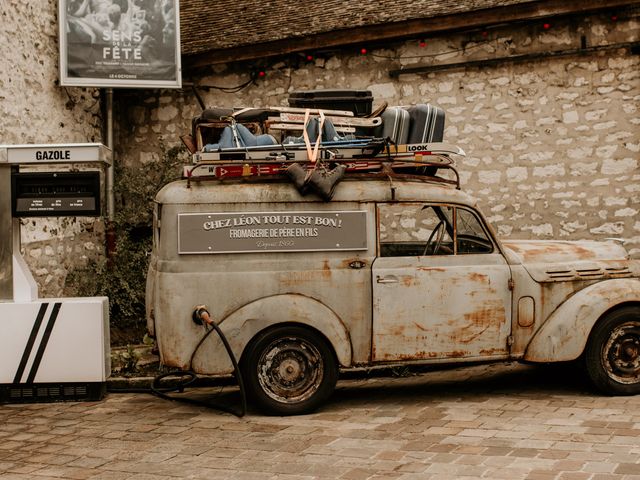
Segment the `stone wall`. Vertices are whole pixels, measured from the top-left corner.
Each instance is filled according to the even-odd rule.
[[[609,237],[625,237],[634,256],[640,258],[640,101],[640,58],[624,48],[530,61],[390,77],[389,71],[402,67],[457,62],[580,47],[638,41],[638,14],[627,10],[614,21],[609,14],[554,20],[546,30],[541,23],[521,24],[480,31],[381,45],[368,45],[366,55],[360,54],[360,47],[331,52],[313,52],[312,62],[299,55],[265,64],[220,65],[183,80],[228,88],[246,82],[252,68],[265,68],[266,75],[235,95],[214,89],[201,92],[208,106],[253,106],[286,105],[289,92],[296,90],[326,88],[371,89],[378,104],[387,100],[391,105],[430,102],[447,110],[446,141],[463,146],[468,156],[459,165],[464,189],[475,194],[501,236],[515,238],[601,239]],[[0,144],[88,142],[101,141],[102,118],[99,90],[58,86],[57,1],[6,0],[0,3],[2,26],[0,30]],[[179,135],[189,131],[191,119],[200,111],[196,99],[188,88],[181,91],[116,90],[116,149],[118,161],[135,166],[161,157],[163,149],[179,144]],[[104,254],[104,226],[102,220],[66,218],[22,221],[23,252],[45,296],[61,295],[68,271]]]
[[[313,61],[278,59],[265,69],[266,75],[235,95],[213,89],[201,92],[208,106],[251,106],[286,105],[289,91],[325,88],[368,89],[374,93],[375,105],[387,100],[391,106],[427,102],[443,107],[447,113],[445,141],[463,146],[468,156],[458,164],[464,188],[479,198],[481,207],[501,236],[514,238],[585,239],[624,238],[634,257],[640,258],[640,118],[638,111],[640,96],[640,57],[624,47],[581,54],[535,59],[525,62],[504,62],[494,66],[462,68],[390,78],[389,71],[400,67],[473,61],[492,58],[638,41],[639,24],[637,13],[629,12],[618,16],[596,15],[509,26],[469,33],[369,47],[363,56],[359,48],[331,54],[314,53]],[[179,142],[178,136],[190,130],[190,119],[200,111],[195,98],[187,89],[180,93],[164,92],[157,96],[136,97],[123,92],[121,106],[123,113],[119,144],[124,158],[131,163],[148,161],[159,156],[158,139],[169,145]],[[247,81],[250,65],[215,65],[208,74],[187,79],[205,85],[231,87]]]
[[[58,85],[58,35],[57,2],[53,0],[35,2],[31,0],[3,0],[0,4],[0,66],[0,144],[101,142],[101,120],[99,91],[95,89],[63,88]],[[103,222],[88,218],[62,218],[58,219],[29,219],[22,222],[23,253],[39,285],[41,296],[60,296],[68,270],[90,259],[103,254]]]

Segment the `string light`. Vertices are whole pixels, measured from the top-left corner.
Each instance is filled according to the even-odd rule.
[[[361,55],[366,55],[367,53],[367,49],[363,47],[360,51]]]
[[[549,23],[544,23],[543,25],[543,29],[547,30],[551,28],[551,24]]]
[[[419,47],[423,48],[426,47],[426,41],[423,39],[422,38],[419,42]]]

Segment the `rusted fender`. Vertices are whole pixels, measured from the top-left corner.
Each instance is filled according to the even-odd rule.
[[[352,363],[352,347],[349,334],[341,320],[331,309],[316,299],[298,294],[281,294],[258,299],[236,310],[221,320],[214,318],[225,335],[238,362],[246,346],[257,333],[271,326],[282,323],[293,322],[313,327],[322,333],[332,345],[340,365],[349,367]],[[203,343],[194,358],[192,367],[197,373],[208,374],[232,373],[232,365],[220,339],[213,333],[212,338]]]
[[[617,305],[627,302],[640,302],[640,279],[615,279],[599,282],[583,289],[578,292],[562,304],[554,311],[533,338],[526,349],[524,360],[534,362],[549,362],[574,360],[582,354],[593,326],[604,313]]]

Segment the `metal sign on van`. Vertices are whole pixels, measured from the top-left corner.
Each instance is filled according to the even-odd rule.
[[[362,211],[306,211],[288,212],[273,212],[194,213],[178,214],[178,254],[205,254],[255,252],[286,252],[348,250],[367,250],[366,225],[366,212]]]

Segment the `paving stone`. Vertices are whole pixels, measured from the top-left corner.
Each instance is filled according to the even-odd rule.
[[[558,473],[553,471],[543,470],[531,470],[526,477],[526,480],[556,480]]]
[[[592,477],[590,473],[575,472],[563,472],[558,475],[558,480],[588,480]]]
[[[640,463],[623,463],[618,465],[615,469],[614,473],[618,474],[629,475],[640,475]]]
[[[0,480],[8,479],[87,478],[102,480],[140,480],[168,478],[272,480],[379,479],[428,480],[432,479],[585,480],[640,480],[640,414],[640,397],[603,397],[580,390],[567,394],[567,387],[546,386],[540,376],[526,377],[532,368],[508,365],[502,370],[487,365],[398,379],[375,378],[341,382],[330,403],[316,413],[297,417],[265,417],[252,412],[242,419],[203,408],[169,403],[147,395],[110,394],[103,402],[0,406]],[[518,371],[518,381],[496,384],[512,377],[508,376]]]

